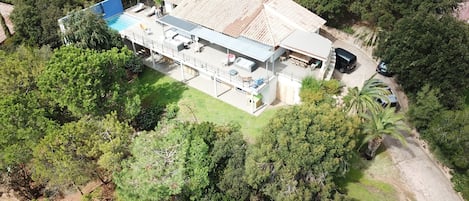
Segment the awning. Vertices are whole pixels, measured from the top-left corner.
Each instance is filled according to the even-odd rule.
[[[328,58],[331,51],[332,46],[332,42],[328,39],[315,33],[311,33],[303,31],[296,30],[280,43],[280,46],[287,49],[309,56],[320,60],[327,61]]]
[[[270,46],[265,45],[251,40],[243,37],[234,38],[218,32],[209,29],[201,26],[199,26],[191,31],[192,34],[198,37],[206,40],[226,48],[237,52],[257,60],[263,62],[267,61],[271,57],[273,53],[270,49]]]
[[[166,25],[172,26],[185,31],[188,32],[189,32],[198,26],[199,25],[177,18],[170,15],[166,15],[156,20]]]
[[[204,27],[175,17],[170,15],[167,15],[157,20],[162,23],[185,31],[190,34],[221,46],[239,53],[257,60],[263,62],[267,61],[273,54],[270,46],[263,44],[257,42],[243,37],[234,38],[210,29]]]

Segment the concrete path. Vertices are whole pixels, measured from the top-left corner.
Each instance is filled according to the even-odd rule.
[[[397,140],[385,138],[384,143],[395,165],[399,169],[401,179],[406,185],[407,190],[414,193],[414,196],[417,201],[460,201],[464,200],[452,189],[452,184],[445,173],[429,154],[421,145],[422,143],[414,137],[407,136],[407,145],[400,145]],[[370,49],[361,48],[359,44],[354,39],[343,34],[335,30],[328,30],[329,38],[333,40],[334,47],[340,47],[350,51],[356,55],[358,59],[358,66],[356,70],[349,74],[342,74],[335,70],[334,77],[338,79],[348,87],[361,87],[364,81],[374,75],[377,62],[372,58]],[[377,74],[376,78],[381,79],[392,87],[395,92],[402,106],[402,110],[406,111],[407,107],[407,100],[405,95],[392,78],[388,78]]]

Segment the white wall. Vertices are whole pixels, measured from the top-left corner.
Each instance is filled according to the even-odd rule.
[[[281,101],[287,104],[291,105],[295,104],[299,104],[301,101],[299,96],[299,92],[301,87],[301,83],[298,82],[300,81],[293,80],[285,76],[282,76],[282,74],[278,74],[277,91],[276,97]]]
[[[165,6],[165,9],[166,13],[171,13],[174,7],[174,4],[171,3],[167,1],[164,2]]]
[[[262,94],[263,98],[262,97],[262,102],[268,105],[272,104],[275,100],[276,98],[277,82],[277,78],[276,76],[272,76],[269,81],[268,85],[264,86],[265,87],[260,90],[260,94]]]

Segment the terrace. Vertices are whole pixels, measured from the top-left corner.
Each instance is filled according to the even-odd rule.
[[[273,63],[267,62],[255,62],[258,68],[251,72],[242,69],[227,61],[229,54],[235,54],[236,58],[241,57],[254,61],[256,59],[252,59],[240,53],[232,51],[218,45],[202,39],[195,42],[187,37],[179,36],[181,40],[186,40],[186,47],[182,49],[178,50],[168,46],[164,41],[167,36],[167,31],[172,28],[156,22],[157,16],[155,15],[149,17],[145,15],[150,8],[136,13],[130,7],[124,14],[138,19],[138,23],[120,31],[120,34],[131,42],[132,48],[135,52],[139,52],[142,48],[150,50],[148,56],[145,58],[146,64],[153,68],[165,73],[178,80],[183,81],[191,86],[216,97],[247,112],[254,114],[260,114],[265,106],[271,103],[276,99],[277,75],[300,83],[303,78],[307,76],[313,76],[321,80],[325,73],[319,68],[314,69],[310,67],[301,67],[292,59],[282,56]],[[170,67],[165,67],[158,64],[162,56],[173,59],[179,65],[170,65]],[[262,104],[252,101],[257,94],[261,94]],[[259,80],[264,81],[256,87],[252,85]],[[236,74],[233,73],[235,69]]]

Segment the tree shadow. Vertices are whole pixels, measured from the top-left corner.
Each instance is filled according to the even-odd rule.
[[[165,75],[150,68],[146,68],[142,73],[139,80],[137,87],[138,92],[142,99],[142,106],[160,106],[164,107],[171,103],[178,102],[182,97],[183,92],[189,88],[183,83],[177,81],[170,78],[165,77]]]

